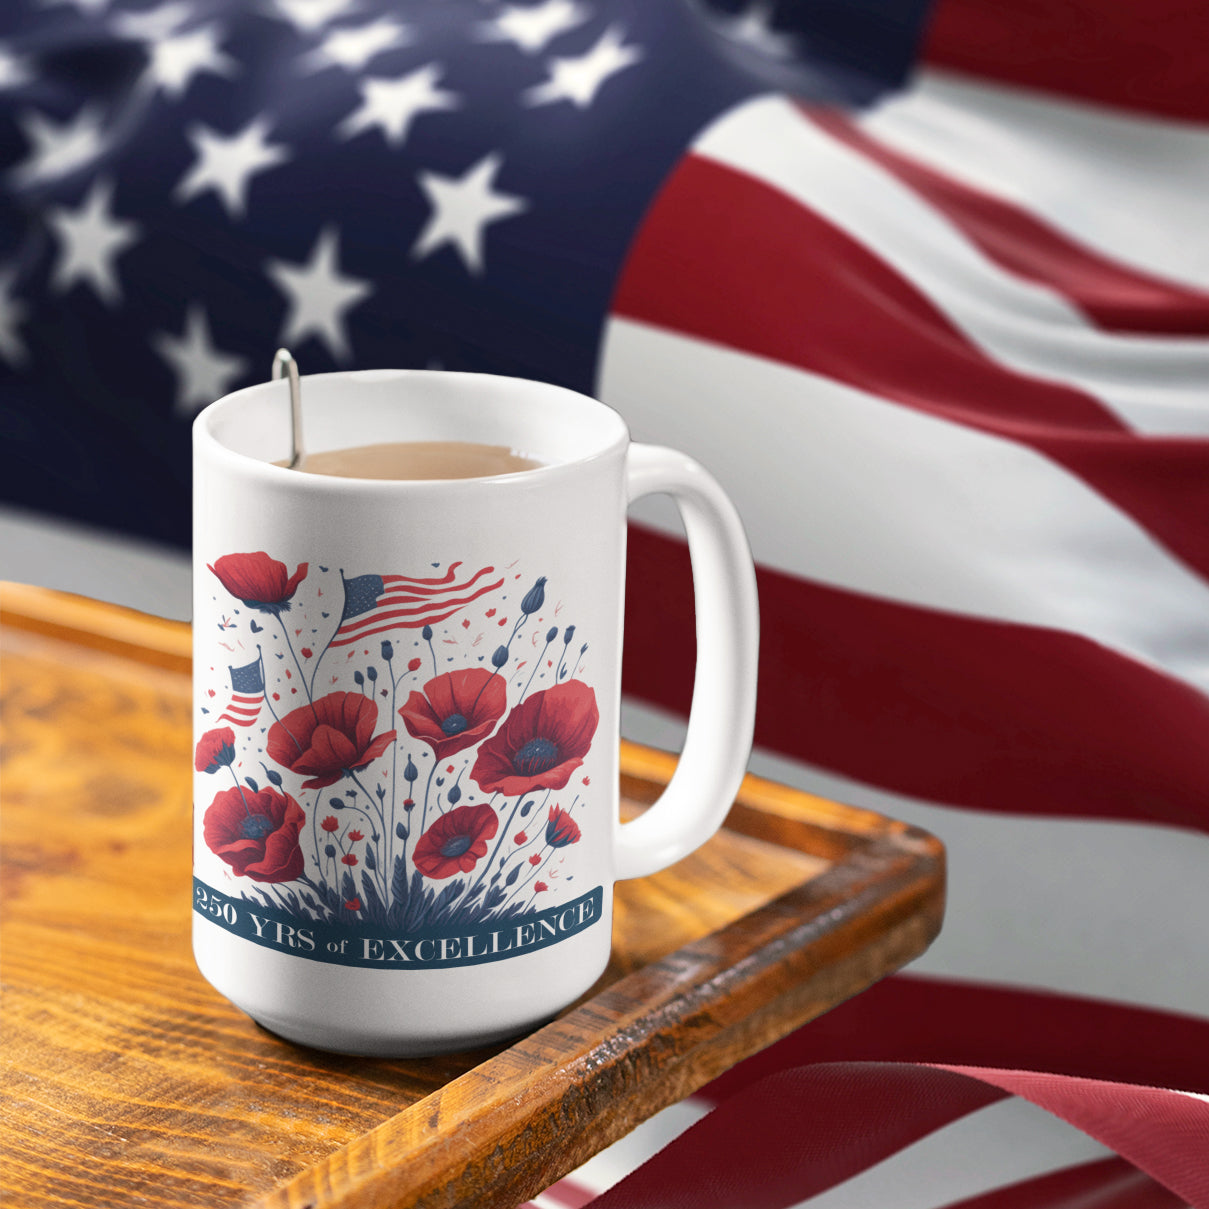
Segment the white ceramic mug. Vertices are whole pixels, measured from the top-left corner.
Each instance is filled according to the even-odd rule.
[[[511,447],[538,460],[539,467],[493,478],[387,482],[303,473],[275,464],[290,457],[290,408],[284,380],[241,390],[205,408],[194,424],[195,958],[217,990],[271,1031],[299,1043],[342,1052],[406,1057],[462,1049],[517,1034],[551,1017],[594,984],[609,960],[613,881],[649,874],[685,856],[717,830],[738,788],[750,749],[756,689],[757,600],[750,552],[738,516],[716,483],[691,459],[668,449],[631,443],[622,418],[599,402],[551,385],[486,375],[373,370],[302,378],[302,411],[308,452],[392,441],[464,440]],[[626,505],[654,491],[675,496],[684,518],[694,568],[698,661],[689,729],[679,769],[660,800],[632,823],[618,821],[618,755]]]

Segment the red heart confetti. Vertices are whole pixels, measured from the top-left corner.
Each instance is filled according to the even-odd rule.
[[[489,618],[493,617],[496,613],[497,610],[495,608],[487,609],[485,616]]]
[[[272,695],[274,700],[279,701],[280,699],[280,694],[274,691]]]
[[[463,628],[467,629],[470,628],[471,623],[469,619],[464,619],[462,623]]]
[[[502,627],[506,624],[509,618],[505,617],[500,619],[498,625]]]
[[[212,690],[208,690],[208,695],[212,698],[216,695],[215,690],[211,689]]]
[[[305,658],[309,658],[313,657],[313,649],[306,647],[301,647],[301,653]]]

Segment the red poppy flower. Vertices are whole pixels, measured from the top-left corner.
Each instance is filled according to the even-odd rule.
[[[534,884],[534,892],[543,892],[548,891],[549,887],[545,882],[539,881]]]
[[[408,664],[408,670],[411,672],[418,670],[422,662],[420,658],[412,658]]]
[[[199,738],[195,754],[195,770],[214,774],[220,767],[231,766],[235,757],[235,738],[233,730],[228,727],[209,730]]]
[[[298,803],[289,795],[268,787],[255,793],[246,788],[233,787],[219,792],[206,812],[203,821],[203,837],[209,849],[230,866],[236,875],[263,882],[289,882],[300,876],[304,869],[304,860],[297,837],[307,818]]]
[[[545,834],[546,842],[556,848],[561,848],[576,842],[581,838],[581,831],[577,824],[566,811],[556,805],[550,809]]]
[[[498,831],[498,817],[487,803],[474,806],[460,806],[438,818],[419,839],[413,854],[413,862],[422,873],[432,878],[446,878],[459,872],[468,873],[487,852],[487,843]]]
[[[541,863],[541,856],[535,853],[529,857],[529,863],[535,866]]]
[[[355,842],[362,840],[365,836],[358,830],[351,830],[348,837],[350,841]]]
[[[501,727],[480,749],[470,776],[486,792],[499,792],[511,796],[542,788],[561,789],[587,754],[599,720],[599,715],[593,691],[582,682],[571,680],[536,693],[513,709]]]
[[[347,900],[343,903],[344,908],[350,911],[359,911],[361,908],[361,903],[359,897],[354,897],[354,898]]]
[[[223,555],[207,566],[220,580],[225,588],[248,607],[275,614],[289,610],[289,602],[308,570],[309,563],[300,563],[291,577],[288,573],[286,564],[273,559],[264,551]]]
[[[492,731],[502,716],[506,706],[506,692],[503,679],[481,667],[445,673],[427,682],[421,692],[413,690],[404,706],[398,710],[410,735],[430,745],[438,761],[477,743]]]
[[[520,831],[513,837],[515,843],[519,845],[527,843],[528,839],[527,835],[524,831]]]
[[[358,859],[355,855],[350,853],[341,857],[341,862],[349,866],[354,866],[358,863]]]
[[[302,787],[309,789],[326,787],[340,779],[346,772],[359,771],[383,754],[395,740],[396,730],[373,736],[378,716],[378,703],[360,694],[338,691],[290,712],[270,727],[266,745],[268,753],[280,765],[309,777]]]
[[[325,832],[332,833],[339,829],[339,823],[335,816],[329,815],[324,818],[321,823],[321,827]]]

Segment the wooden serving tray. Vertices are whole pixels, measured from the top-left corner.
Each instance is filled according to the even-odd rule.
[[[14,1206],[249,1205],[268,1207],[513,1206],[544,1189],[645,1118],[920,954],[939,930],[943,907],[943,848],[933,837],[899,822],[748,777],[724,829],[700,851],[659,875],[617,886],[612,965],[596,986],[558,1020],[513,1043],[445,1058],[391,1061],[337,1057],[295,1047],[268,1034],[219,996],[197,973],[190,950],[190,656],[188,627],[43,589],[0,587],[0,700],[3,728],[0,911],[4,1025],[0,1188]],[[673,772],[675,757],[625,744],[621,792],[630,810],[654,799]]]

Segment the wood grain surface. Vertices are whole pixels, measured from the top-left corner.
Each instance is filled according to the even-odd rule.
[[[196,971],[190,951],[190,696],[188,627],[55,593],[6,585],[0,588],[0,1004],[4,1030],[0,1194],[13,1207],[258,1205],[263,1207],[512,1206],[541,1190],[654,1112],[919,954],[939,929],[943,903],[943,851],[937,841],[900,823],[749,778],[725,829],[697,853],[661,874],[617,886],[612,964],[598,985],[557,1021],[510,1045],[447,1057],[402,1062],[332,1056],[289,1045],[261,1029],[212,990]],[[622,796],[634,806],[654,799],[675,765],[671,756],[624,744]]]

